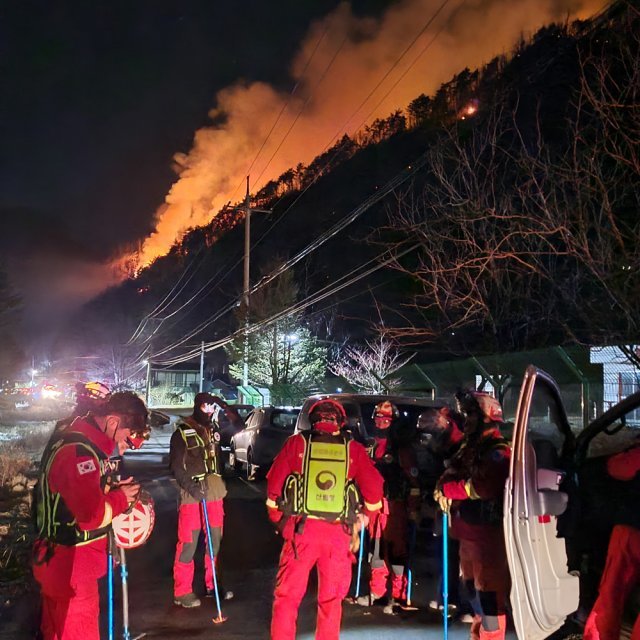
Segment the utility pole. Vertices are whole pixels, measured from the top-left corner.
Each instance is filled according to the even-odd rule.
[[[199,388],[199,392],[203,392],[204,378],[204,356],[205,352],[204,345],[204,341],[201,342],[200,365],[200,369]]]
[[[250,201],[249,176],[246,177],[246,193],[244,206],[237,209],[245,212],[244,259],[243,286],[243,301],[245,309],[245,314],[243,360],[243,378],[242,383],[245,388],[248,384],[249,335],[249,312],[250,296],[249,292],[250,288],[250,262],[251,234],[250,225],[251,213],[270,213],[271,210],[260,209],[250,207]]]
[[[151,362],[148,358],[146,365],[146,376],[145,399],[145,404],[149,407],[150,396],[151,382]]]

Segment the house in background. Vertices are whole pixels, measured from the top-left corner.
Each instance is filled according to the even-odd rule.
[[[148,407],[152,408],[167,407],[192,407],[195,396],[199,392],[200,380],[200,370],[191,363],[186,363],[165,367],[150,363],[148,370],[147,390],[146,397]]]

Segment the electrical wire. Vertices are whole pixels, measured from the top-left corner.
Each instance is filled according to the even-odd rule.
[[[352,113],[330,140],[321,153],[322,154],[348,125],[351,120],[362,108],[386,80],[446,6],[450,0],[444,0],[436,10],[423,25],[419,31],[357,108]],[[348,217],[345,225],[338,223],[338,231],[329,230],[327,238],[298,255],[291,264],[286,263],[275,272],[264,278],[250,290],[250,294],[270,282],[326,241],[345,226],[354,220]],[[283,213],[252,245],[253,250],[274,228],[318,179],[324,172],[320,172],[305,188]],[[311,92],[292,123],[255,182],[258,182],[287,138],[314,93]],[[364,122],[405,76],[418,60],[433,43],[444,27],[442,27],[422,50],[400,77],[392,86],[365,119]],[[250,166],[250,171],[266,144],[282,114],[296,91],[301,81],[300,79],[294,87],[287,102],[276,119],[263,143]],[[347,39],[345,37],[325,68],[314,90],[320,85],[342,49]],[[219,272],[192,296],[168,317],[174,316],[193,301],[217,276]],[[301,80],[306,72],[328,30],[328,25],[318,41],[301,74]],[[146,340],[156,337],[162,321]],[[325,168],[333,161],[339,149],[333,157],[327,161]],[[239,259],[232,269],[228,269],[227,274],[238,265]],[[196,333],[207,326],[211,320],[204,327],[198,328]],[[188,337],[193,337],[193,331]]]
[[[251,295],[272,281],[337,234],[358,218],[372,206],[385,197],[418,171],[427,162],[427,157],[424,153],[420,158],[410,165],[411,169],[404,169],[385,185],[382,189],[375,192],[348,215],[316,239],[295,256],[263,278],[249,290]],[[183,344],[191,339],[205,328],[214,322],[225,313],[237,306],[241,300],[241,296],[227,305],[217,313],[203,322],[181,339],[159,351],[156,355],[162,355]]]
[[[255,182],[258,183],[275,156],[278,152],[286,140],[308,104],[313,96],[314,91],[318,88],[326,76],[326,75],[332,66],[347,40],[347,36],[345,36],[340,45],[325,68],[313,91],[308,96],[289,128],[262,170]]]
[[[268,133],[245,174],[249,175],[258,158],[263,150],[281,118],[284,112],[288,107],[293,97],[301,83],[308,69],[328,31],[329,25],[327,24],[324,31],[318,40],[302,71],[287,100],[283,105],[278,115],[274,121]],[[245,180],[242,179],[233,194],[232,201],[233,199]],[[264,169],[260,176],[264,173]]]
[[[423,25],[411,42],[403,51],[356,109],[351,114],[344,122],[318,155],[321,155],[327,151],[331,145],[347,127],[349,123],[375,93],[414,45],[429,27],[444,8],[448,4],[450,0],[445,0]],[[273,228],[283,220],[285,216],[299,201],[324,173],[324,170],[336,159],[339,149],[327,161],[324,167],[302,191],[288,207],[256,241],[252,243],[252,250],[273,230]],[[416,63],[418,58],[423,55],[428,47],[425,47],[411,65],[412,66]],[[429,44],[429,47],[442,30],[441,28]],[[383,101],[389,95],[390,91],[384,96]],[[356,129],[360,129],[365,119]],[[392,88],[397,87],[397,82]]]
[[[308,307],[325,299],[364,278],[390,263],[395,261],[419,247],[421,243],[415,243],[399,253],[389,256],[386,260],[377,261],[380,257],[390,253],[389,249],[380,256],[369,261],[360,267],[367,265],[374,261],[378,263],[360,274],[348,274],[348,280],[346,275],[341,278],[343,282],[337,285],[333,283],[327,286],[303,300],[283,310],[260,322],[245,328],[241,328],[224,338],[206,343],[198,349],[194,349],[187,353],[177,357],[157,362],[160,366],[169,366],[194,359],[202,350],[209,352],[231,342],[241,336],[249,335],[257,331],[266,329],[283,318],[288,316],[297,314],[304,310]]]

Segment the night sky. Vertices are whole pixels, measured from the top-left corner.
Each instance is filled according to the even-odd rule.
[[[205,223],[223,202],[243,196],[236,188],[286,100],[290,100],[289,120],[280,123],[284,132],[300,108],[301,116],[286,144],[270,163],[251,170],[263,183],[299,161],[308,162],[323,149],[430,16],[438,16],[423,37],[437,39],[392,93],[366,107],[343,129],[352,133],[368,113],[384,116],[423,92],[430,93],[464,66],[475,67],[508,49],[522,31],[532,31],[552,19],[564,19],[568,11],[585,18],[605,4],[599,0],[473,0],[444,2],[440,0],[365,0],[341,4],[334,0],[251,0],[217,1],[119,0],[0,1],[0,247],[4,264],[25,302],[25,335],[44,344],[73,308],[123,277],[112,268],[118,257],[140,245],[146,260],[166,250],[187,226]]]

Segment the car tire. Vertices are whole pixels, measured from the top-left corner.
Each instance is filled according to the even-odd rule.
[[[246,474],[246,478],[248,481],[252,481],[256,480],[258,473],[258,466],[253,463],[253,455],[251,449],[247,449],[247,453]]]
[[[229,453],[229,466],[237,472],[240,472],[242,466],[236,455],[235,450],[232,446]]]

